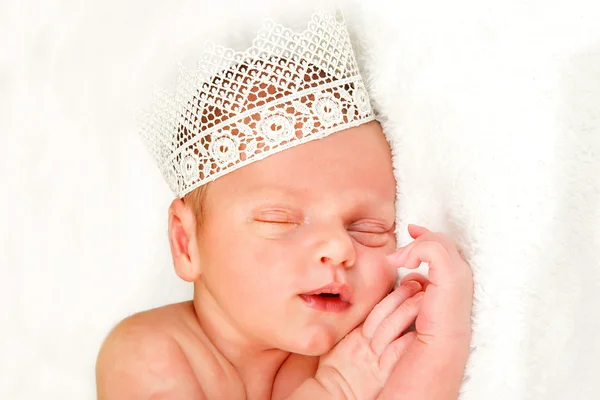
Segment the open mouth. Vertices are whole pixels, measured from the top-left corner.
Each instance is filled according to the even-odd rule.
[[[339,298],[340,296],[339,294],[329,293],[323,293],[316,295],[322,297],[335,298]]]
[[[309,293],[298,295],[309,307],[319,311],[330,312],[341,312],[346,310],[351,306],[350,299],[350,291],[347,285],[331,284]]]

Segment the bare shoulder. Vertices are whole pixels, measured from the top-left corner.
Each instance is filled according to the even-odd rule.
[[[154,399],[173,398],[206,399],[198,369],[194,367],[198,362],[193,359],[201,356],[209,350],[198,336],[198,328],[194,327],[193,309],[190,303],[178,303],[133,315],[120,322],[110,333],[103,344],[98,355],[96,366],[96,381],[99,400],[110,399]],[[211,366],[205,366],[210,373]]]

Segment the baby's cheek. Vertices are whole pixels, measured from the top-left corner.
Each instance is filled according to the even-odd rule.
[[[395,283],[397,279],[397,272],[395,268],[391,268],[384,264],[377,268],[376,269],[376,274],[375,278],[376,282],[376,286],[382,291],[382,296],[385,297],[392,290]]]
[[[378,254],[364,254],[364,260],[365,262],[360,275],[363,280],[364,288],[366,292],[365,295],[372,302],[377,303],[391,291],[397,278],[397,270],[387,263],[385,257],[385,253]]]

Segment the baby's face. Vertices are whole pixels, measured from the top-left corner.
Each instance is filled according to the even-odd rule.
[[[248,165],[218,179],[209,188],[204,207],[204,217],[198,241],[202,272],[201,283],[240,333],[265,345],[303,354],[318,355],[327,351],[349,331],[362,322],[374,305],[390,291],[396,279],[396,270],[384,260],[386,256],[395,250],[395,189],[390,150],[378,123],[373,122],[289,149]],[[333,292],[329,295],[318,295],[320,291]]]

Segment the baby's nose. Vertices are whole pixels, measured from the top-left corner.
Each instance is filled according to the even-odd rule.
[[[355,262],[356,256],[354,246],[350,237],[344,229],[344,234],[338,234],[330,237],[324,240],[318,251],[319,263],[323,265],[340,266],[347,269],[353,267]]]

